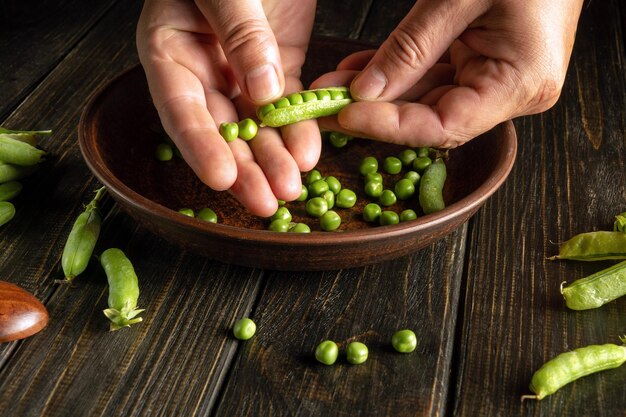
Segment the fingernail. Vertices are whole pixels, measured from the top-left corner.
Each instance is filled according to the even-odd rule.
[[[376,99],[381,96],[387,84],[387,80],[383,72],[375,66],[373,66],[360,73],[353,82],[351,90],[355,91],[358,98],[368,100]]]
[[[246,86],[252,100],[262,102],[274,98],[280,94],[280,85],[277,73],[273,65],[269,64],[265,64],[251,71],[246,76]]]

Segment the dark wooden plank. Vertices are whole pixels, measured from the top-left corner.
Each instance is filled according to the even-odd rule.
[[[613,263],[556,262],[545,259],[557,251],[556,242],[561,242],[577,233],[611,228],[614,215],[626,209],[626,139],[624,44],[617,9],[619,2],[589,2],[583,11],[575,50],[562,97],[555,107],[542,115],[519,119],[516,123],[520,142],[518,160],[506,184],[476,217],[470,229],[468,273],[453,413],[459,416],[531,415],[536,416],[623,416],[626,403],[626,367],[591,376],[570,385],[540,402],[520,401],[521,394],[527,394],[531,375],[544,362],[565,351],[590,344],[619,343],[617,337],[626,332],[626,299],[620,299],[596,310],[576,312],[566,309],[559,291],[560,283],[584,277]]]
[[[2,57],[2,64],[0,68],[0,80],[2,80],[2,99],[0,103],[0,120],[4,119],[25,97],[33,89],[37,82],[53,69],[94,24],[117,0],[101,0],[86,2],[79,0],[27,0],[13,1],[5,0],[0,3],[0,53]],[[44,130],[45,126],[34,121],[32,128]],[[19,130],[22,126],[10,126]]]
[[[333,0],[317,0],[316,16],[313,31],[316,35],[356,39],[361,31],[364,23],[372,4],[373,0],[351,0],[338,2]]]
[[[363,268],[321,273],[302,273],[297,276],[287,273],[270,273],[259,303],[252,315],[258,326],[257,335],[243,345],[215,415],[222,416],[244,415],[301,416],[428,416],[443,415],[446,401],[454,330],[463,262],[463,238],[466,231],[462,228],[430,248],[396,260]],[[351,340],[362,341],[369,347],[369,360],[361,365],[351,365],[346,362],[343,350],[337,364],[328,366],[317,363],[313,357],[316,344],[326,339],[336,340],[343,349]],[[390,340],[393,332],[402,328],[413,328],[418,336],[419,346],[412,354],[400,354],[391,349]]]
[[[360,39],[374,44],[379,44],[383,42],[407,14],[415,2],[407,1],[396,1],[391,3],[383,0],[379,0],[374,2],[365,21],[363,33],[361,34]]]
[[[142,314],[144,322],[114,333],[108,332],[108,322],[102,313],[107,301],[106,276],[94,262],[85,274],[77,279],[77,289],[62,285],[47,304],[51,319],[48,328],[21,344],[0,373],[0,416],[45,415],[49,416],[92,415],[112,416],[205,415],[215,399],[214,394],[239,343],[227,333],[235,319],[248,313],[259,287],[259,271],[209,262],[204,258],[186,253],[138,228],[127,215],[115,210],[105,221],[99,248],[120,247],[132,261],[140,279],[139,306],[147,310]]]

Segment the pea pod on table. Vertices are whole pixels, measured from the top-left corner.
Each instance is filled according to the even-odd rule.
[[[41,162],[46,154],[46,152],[27,143],[12,138],[5,135],[6,136],[0,136],[0,161],[21,166],[30,166],[35,165]]]
[[[0,161],[0,183],[3,183],[22,179],[34,173],[37,169],[37,165],[25,166],[21,166],[7,163]]]
[[[0,202],[0,226],[1,226],[9,222],[15,215],[15,208],[13,204],[5,201],[6,202]]]
[[[11,181],[0,184],[0,202],[5,201],[9,201],[14,198],[22,191],[23,187],[21,183],[17,181]]]
[[[561,293],[565,299],[567,307],[574,310],[584,310],[596,308],[625,295],[626,295],[626,260],[609,268],[600,271],[589,276],[575,281],[569,285],[561,289]]]
[[[562,244],[559,249],[559,254],[551,257],[548,259],[566,259],[584,261],[589,261],[619,259],[626,259],[626,233],[615,231],[597,231],[582,233],[574,236]]]
[[[524,395],[521,399],[533,399],[540,400],[554,393],[564,386],[582,377],[601,371],[619,367],[626,361],[626,345],[605,344],[603,345],[591,345],[560,354],[546,363],[534,373],[531,379],[530,389],[535,395]],[[626,336],[620,338],[621,342],[626,344]]]
[[[14,139],[23,142],[27,143],[32,146],[37,146],[39,136],[50,136],[52,132],[51,130],[34,131],[16,130],[12,130],[0,127],[0,137],[6,137]]]
[[[97,190],[94,198],[85,208],[83,212],[76,219],[65,245],[62,256],[62,266],[66,279],[60,282],[71,283],[76,276],[84,272],[88,265],[99,236],[102,221],[98,206],[99,202],[106,192],[105,186]]]
[[[141,317],[136,316],[145,310],[136,308],[139,295],[138,279],[132,264],[123,251],[117,248],[111,248],[104,251],[100,257],[100,261],[105,271],[109,285],[108,308],[103,311],[106,317],[111,321],[110,330],[114,331],[142,321]]]

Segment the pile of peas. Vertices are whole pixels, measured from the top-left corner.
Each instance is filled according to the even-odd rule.
[[[34,173],[40,163],[44,161],[46,152],[38,147],[38,139],[42,136],[50,136],[51,130],[41,131],[34,131],[12,130],[0,127],[0,226],[4,225],[14,218],[16,211],[14,204],[11,201],[22,191],[23,186],[20,180],[29,176]]]

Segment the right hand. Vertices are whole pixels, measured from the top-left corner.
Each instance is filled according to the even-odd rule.
[[[315,121],[302,122],[282,129],[282,137],[275,129],[261,128],[256,138],[249,142],[238,139],[230,143],[225,142],[218,132],[220,123],[253,117],[255,107],[275,100],[285,93],[301,90],[300,76],[315,14],[315,0],[302,0],[295,8],[293,2],[249,0],[226,1],[146,0],[137,28],[137,44],[140,60],[145,70],[151,94],[164,128],[197,176],[213,190],[228,190],[253,213],[262,216],[271,216],[277,208],[277,199],[294,200],[301,192],[300,172],[312,169],[318,161],[321,147],[319,130]]]

